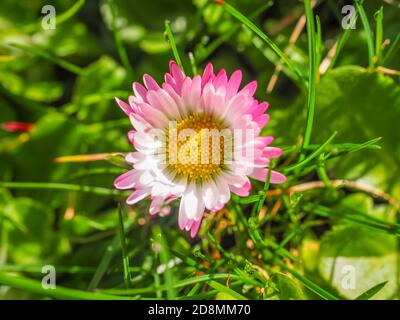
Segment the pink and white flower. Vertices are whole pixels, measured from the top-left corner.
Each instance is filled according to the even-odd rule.
[[[197,233],[205,210],[216,211],[221,209],[230,199],[231,192],[243,197],[248,196],[252,187],[249,177],[262,181],[266,180],[270,159],[279,157],[282,153],[281,149],[269,146],[273,140],[272,136],[263,137],[258,135],[269,120],[269,116],[265,112],[268,107],[268,102],[259,102],[253,97],[258,83],[254,80],[241,88],[242,72],[238,69],[229,78],[224,68],[215,75],[211,62],[206,67],[202,76],[186,77],[175,61],[170,61],[170,72],[165,74],[165,79],[161,86],[150,76],[145,74],[143,78],[144,86],[136,82],[133,85],[134,95],[129,97],[128,104],[116,98],[117,105],[129,116],[134,129],[128,133],[128,138],[136,150],[126,155],[126,160],[134,168],[115,179],[114,186],[119,189],[134,189],[133,193],[127,198],[127,204],[131,205],[151,196],[150,215],[156,214],[170,201],[180,198],[179,219],[179,228],[189,231],[193,238]],[[212,130],[234,132],[232,140],[225,138],[216,143],[203,140],[205,133]],[[282,183],[287,180],[281,173],[271,170],[270,183]],[[193,134],[182,138],[182,134],[189,128]],[[228,160],[228,144],[233,149]],[[164,134],[164,138],[160,138],[160,132]],[[247,132],[253,133],[249,139]]]

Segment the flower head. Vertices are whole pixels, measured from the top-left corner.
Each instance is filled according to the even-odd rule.
[[[34,125],[29,123],[17,122],[13,122],[7,122],[0,124],[0,128],[1,128],[6,131],[13,132],[25,132],[30,131],[32,130]]]
[[[115,179],[114,186],[119,189],[135,189],[127,199],[127,204],[134,204],[147,197],[151,196],[150,215],[158,214],[165,204],[175,199],[181,198],[178,219],[180,228],[191,232],[192,238],[197,234],[205,210],[218,211],[229,201],[231,192],[243,197],[248,196],[252,187],[248,177],[262,181],[266,180],[270,159],[281,156],[282,149],[269,146],[274,138],[270,136],[264,137],[258,136],[270,117],[265,113],[269,103],[257,101],[254,97],[257,85],[256,81],[251,82],[240,89],[242,74],[240,70],[235,71],[229,78],[223,68],[215,75],[212,64],[207,65],[202,76],[186,77],[175,61],[170,61],[170,72],[165,75],[165,82],[160,86],[150,75],[143,76],[144,86],[135,82],[133,86],[134,96],[130,96],[128,104],[116,98],[117,103],[129,117],[135,130],[128,132],[128,138],[136,150],[126,155],[126,160],[134,168]],[[271,169],[270,183],[281,183],[286,181],[285,176]]]

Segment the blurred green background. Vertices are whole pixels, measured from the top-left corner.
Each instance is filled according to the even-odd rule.
[[[131,93],[131,84],[147,72],[161,82],[173,56],[165,34],[164,21],[169,20],[186,72],[191,75],[189,52],[193,54],[198,72],[211,60],[215,69],[224,68],[230,73],[239,68],[243,69],[245,81],[258,80],[257,99],[270,101],[271,122],[265,129],[266,134],[276,136],[275,146],[286,147],[301,144],[307,111],[307,89],[284,68],[271,93],[266,90],[280,59],[257,36],[212,1],[201,0],[105,1],[22,1],[2,0],[0,6],[0,124],[17,121],[35,125],[29,133],[0,130],[0,182],[52,182],[110,188],[115,177],[126,170],[116,157],[108,161],[56,163],[53,158],[69,155],[128,152],[132,149],[125,136],[131,125],[114,101],[115,95],[126,101]],[[57,285],[91,291],[97,288],[124,288],[117,205],[123,198],[66,190],[5,188],[0,186],[0,272],[15,272],[41,280],[41,266],[48,264],[58,266]],[[339,131],[334,143],[361,143],[381,136],[380,150],[363,150],[330,160],[327,164],[329,178],[353,180],[386,193],[396,202],[400,202],[400,116],[399,51],[397,46],[387,59],[377,62],[384,70],[368,71],[367,35],[359,18],[332,68],[319,76],[312,144],[323,143],[335,131]],[[272,222],[262,229],[262,236],[276,243],[295,233],[283,246],[300,258],[294,267],[324,288],[342,297],[353,298],[379,283],[389,281],[375,297],[386,299],[399,297],[399,250],[396,236],[347,223],[335,218],[325,219],[305,213],[299,206],[292,212],[283,207]],[[265,268],[269,274],[276,274],[265,289],[271,295],[263,295],[255,289],[238,286],[240,292],[250,298],[317,298],[298,281],[282,273],[266,259],[256,262],[255,250],[248,246],[237,216],[228,209],[218,221],[228,226],[221,231],[210,217],[205,223],[198,239],[191,240],[186,233],[178,230],[175,203],[170,216],[153,218],[147,216],[148,203],[142,202],[134,208],[124,208],[127,245],[133,288],[146,288],[154,284],[157,265],[170,261],[153,250],[156,233],[161,232],[167,254],[173,258],[175,250],[208,261],[198,252],[215,259],[215,249],[204,233],[209,229],[225,249]],[[288,42],[304,10],[303,2],[297,1],[231,0],[231,4],[253,21],[285,52],[304,75],[308,72],[307,34],[305,26],[294,45]],[[304,196],[302,202],[320,202],[332,208],[344,203],[362,210],[367,215],[398,222],[397,212],[381,198],[374,198],[367,192],[336,190],[316,190]],[[314,10],[321,22],[322,38],[320,53],[323,60],[343,32],[341,9],[347,1],[317,1]],[[400,30],[400,3],[396,0],[386,1],[365,1],[364,7],[373,32],[376,34],[376,12],[383,5],[383,23],[382,56],[386,54]],[[342,278],[339,267],[348,264],[356,266],[358,283],[356,290],[347,290],[340,286]],[[169,285],[202,270],[179,262],[173,274],[165,279]],[[56,8],[56,29],[42,29],[42,7],[49,4]],[[40,298],[29,291],[0,286],[0,298]],[[289,180],[293,184],[318,180],[318,176],[312,172]],[[116,35],[127,52],[128,63],[122,58],[115,41]],[[230,272],[230,266],[215,265],[212,272]],[[184,297],[191,288],[187,286],[174,291]],[[154,297],[156,293],[139,291],[139,297]],[[281,165],[289,163],[294,156],[287,152]],[[213,292],[204,298],[214,298],[224,292]],[[204,286],[198,292],[212,292]],[[250,211],[243,205],[245,215]]]

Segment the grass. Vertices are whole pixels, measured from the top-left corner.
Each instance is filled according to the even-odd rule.
[[[393,42],[390,46],[388,50],[383,59],[383,60],[382,64],[384,65],[389,62],[393,55],[399,47],[400,41],[400,31],[396,36]]]
[[[0,182],[0,187],[8,188],[13,189],[41,189],[56,190],[60,190],[77,191],[85,193],[91,193],[102,196],[112,196],[112,195],[116,196],[122,193],[114,189],[110,189],[101,187],[96,187],[81,185],[72,184],[56,183],[50,183],[28,182]]]
[[[118,205],[118,213],[119,229],[119,233],[120,239],[123,264],[124,280],[126,288],[129,289],[130,287],[131,276],[130,273],[129,258],[127,253],[127,249],[125,235],[124,223],[123,218],[123,214],[121,205]]]
[[[326,217],[331,218],[338,218],[356,223],[357,224],[380,231],[383,231],[390,234],[394,234],[400,237],[400,230],[398,224],[394,224],[388,221],[382,221],[374,219],[366,215],[361,212],[352,210],[352,212],[348,213],[348,207],[347,210],[333,210],[323,206],[311,204],[307,204],[302,207],[308,212],[313,213]]]
[[[371,298],[381,290],[383,289],[383,288],[387,283],[387,281],[378,284],[365,292],[356,298],[355,300],[368,300]]]
[[[175,40],[170,26],[170,21],[166,20],[165,23],[165,28],[166,32],[173,54],[175,60],[182,70],[184,71],[184,68],[176,46]]]
[[[124,46],[121,38],[120,31],[118,27],[116,22],[116,18],[117,14],[115,5],[114,0],[107,0],[107,2],[110,8],[112,16],[112,29],[114,36],[115,43],[118,51],[119,56],[124,67],[130,77],[133,77],[133,70],[131,64],[130,64],[127,52]]]
[[[382,58],[382,54],[383,34],[383,7],[381,7],[375,14],[376,27],[375,38],[375,54],[378,65],[381,62]]]
[[[247,27],[264,41],[282,60],[293,72],[295,74],[299,77],[301,77],[301,74],[290,59],[286,55],[268,36],[257,27],[254,23],[241,13],[235,8],[226,2],[224,1],[222,4],[223,8],[230,14],[241,22]]]
[[[85,2],[85,0],[77,0],[70,8],[61,14],[60,13],[57,17],[57,25],[59,25],[67,21],[73,17],[74,15],[78,13],[80,9],[84,6]]]
[[[313,282],[306,278],[296,271],[289,268],[279,260],[275,260],[276,264],[281,266],[284,270],[286,270],[305,285],[306,287],[319,296],[326,300],[339,300],[339,298],[313,283]]]
[[[45,50],[39,47],[33,46],[29,46],[17,43],[10,43],[11,46],[24,51],[29,54],[31,54],[40,57],[58,65],[68,71],[77,75],[81,75],[83,72],[82,68],[67,61],[66,60],[56,56]]]
[[[284,169],[284,172],[287,173],[297,170],[303,167],[322,153],[324,152],[326,147],[330,144],[337,134],[337,132],[334,132],[329,138],[314,151],[308,156],[303,160]]]
[[[317,65],[317,49],[315,27],[315,22],[314,17],[311,6],[311,0],[304,0],[304,4],[306,17],[307,21],[307,36],[308,42],[309,64],[308,90],[307,107],[307,117],[305,130],[303,142],[303,147],[306,147],[310,144],[314,118],[315,108],[316,91]]]
[[[40,282],[6,273],[0,272],[0,283],[4,285],[19,289],[33,293],[47,297],[50,297],[56,299],[63,299],[74,300],[78,299],[89,300],[120,300],[124,299],[129,300],[134,300],[133,298],[96,293],[87,292],[78,290],[61,287],[58,286],[54,289],[48,290],[44,288]]]
[[[371,69],[375,67],[375,63],[374,59],[375,55],[374,48],[374,41],[373,36],[369,22],[364,9],[363,4],[362,6],[363,1],[358,0],[354,3],[356,3],[356,7],[358,12],[367,37],[368,52],[369,64],[369,68]]]
[[[390,162],[394,152],[384,130],[376,131],[356,113],[350,125],[362,129],[366,136],[343,136],[345,125],[319,135],[323,111],[334,122],[334,110],[318,109],[330,96],[321,96],[319,89],[329,80],[333,90],[346,91],[346,84],[334,81],[345,64],[368,56],[368,77],[375,77],[375,66],[398,67],[394,58],[400,43],[399,32],[387,48],[385,28],[391,13],[386,4],[375,11],[375,25],[370,24],[371,9],[359,1],[354,2],[364,30],[333,28],[327,18],[325,3],[305,0],[297,5],[274,4],[270,1],[237,6],[225,1],[194,2],[189,10],[181,3],[172,4],[180,9],[171,13],[159,1],[160,13],[143,10],[130,11],[131,5],[107,0],[99,11],[106,24],[86,29],[87,12],[93,10],[88,1],[79,0],[56,17],[61,39],[84,37],[73,52],[73,39],[65,49],[56,37],[39,41],[37,20],[22,27],[6,29],[3,34],[20,32],[31,39],[22,44],[8,40],[1,44],[0,61],[3,56],[11,68],[0,62],[0,102],[5,106],[0,112],[2,121],[45,122],[36,132],[0,132],[0,204],[0,295],[17,295],[22,291],[32,297],[59,299],[156,300],[218,299],[222,297],[238,300],[313,299],[336,300],[398,297],[399,284],[377,277],[373,265],[357,260],[369,273],[368,279],[356,279],[364,286],[352,296],[343,290],[333,277],[323,276],[326,240],[341,227],[356,226],[373,234],[367,239],[349,236],[358,246],[350,256],[341,256],[342,244],[328,243],[338,251],[330,268],[335,269],[337,259],[368,257],[385,263],[391,275],[399,273],[399,265],[391,266],[384,258],[400,255],[392,243],[398,243],[400,234],[399,202],[394,191],[398,181],[394,175],[376,188],[348,178],[366,172],[371,180],[385,176],[368,170],[395,172],[396,162]],[[141,202],[134,206],[126,206],[122,202],[131,192],[112,189],[112,179],[126,170],[121,156],[132,150],[124,135],[132,127],[112,103],[114,95],[129,99],[131,82],[140,80],[138,75],[147,72],[159,80],[171,55],[183,71],[186,61],[192,75],[201,74],[207,59],[229,72],[242,66],[245,82],[258,77],[257,99],[271,101],[271,119],[264,134],[278,137],[273,145],[283,147],[283,156],[270,162],[265,182],[251,181],[253,188],[247,198],[234,195],[224,209],[206,214],[198,237],[193,240],[183,231],[177,230],[177,202],[167,203],[171,213],[162,218],[148,215],[149,202]],[[42,264],[54,264],[57,271],[57,287],[48,291],[41,284]],[[336,43],[327,71],[319,75],[322,58],[329,43]],[[265,95],[265,88],[276,67],[282,68],[283,73],[273,91]],[[303,17],[307,28],[300,33],[297,42],[290,41],[291,27]],[[398,88],[398,79],[379,74],[376,84]],[[271,181],[271,170],[282,172],[288,177],[286,184],[276,186]],[[354,170],[340,171],[341,163],[353,161]],[[51,94],[57,95],[58,81],[66,88],[49,102],[45,99]],[[365,38],[367,50],[351,53]],[[396,119],[397,105],[383,106]],[[108,162],[87,161],[104,154]],[[85,52],[81,46],[86,42],[97,49]],[[46,61],[46,67],[38,70],[37,61]],[[365,81],[351,73],[351,81]],[[58,114],[62,120],[59,124],[51,117]],[[375,108],[382,108],[379,100],[374,100]],[[399,92],[394,89],[387,96],[395,96]],[[76,101],[83,101],[81,108],[75,106]],[[62,48],[57,52],[52,41]],[[365,92],[372,90],[366,81]],[[396,293],[386,291],[395,286]],[[21,60],[21,65],[12,63]]]
[[[166,240],[162,231],[159,227],[153,227],[153,238],[154,242],[153,244],[158,249],[154,249],[159,253],[161,263],[165,266],[164,277],[167,288],[167,299],[173,299],[176,297],[175,290],[173,286],[175,282],[173,273],[169,265],[171,258],[169,250],[169,246]]]
[[[241,24],[238,23],[226,33],[224,33],[215,39],[209,44],[198,54],[197,59],[200,61],[204,61],[215,51],[235,34],[240,30]],[[267,2],[259,7],[250,14],[249,15],[249,20],[253,19],[257,17],[267,10],[273,5],[273,1],[267,1]],[[240,18],[239,21],[241,21]]]

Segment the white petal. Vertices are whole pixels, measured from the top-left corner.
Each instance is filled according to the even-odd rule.
[[[180,211],[182,210],[185,215],[188,219],[198,221],[201,217],[204,211],[205,207],[201,192],[201,188],[197,186],[192,183],[189,186],[187,191],[183,194],[181,202],[181,206]]]
[[[217,204],[219,197],[219,191],[216,185],[213,180],[210,180],[203,185],[203,192],[202,190],[203,199],[206,208],[210,210],[214,208]]]
[[[215,181],[220,194],[219,195],[219,202],[223,203],[224,204],[228,202],[230,198],[230,190],[228,184],[224,178],[222,177],[220,177]]]
[[[245,184],[249,181],[247,177],[243,175],[235,175],[224,172],[223,171],[222,175],[228,184],[238,188],[242,187]]]
[[[129,152],[125,157],[125,161],[131,164],[134,164],[141,160],[143,157],[143,155],[139,152]]]
[[[140,189],[136,190],[127,198],[126,203],[130,205],[132,205],[142,200],[148,196],[150,194],[149,189],[145,188],[147,189]]]
[[[131,113],[129,116],[131,122],[133,127],[138,131],[141,132],[143,132],[149,129],[151,129],[151,125],[145,120],[140,116],[134,113]]]
[[[160,196],[165,197],[171,194],[171,187],[168,185],[158,182],[154,182],[152,188],[151,192],[152,196]]]
[[[141,185],[147,185],[151,184],[154,180],[154,176],[152,175],[150,171],[144,171],[142,175],[140,176],[139,181]]]

